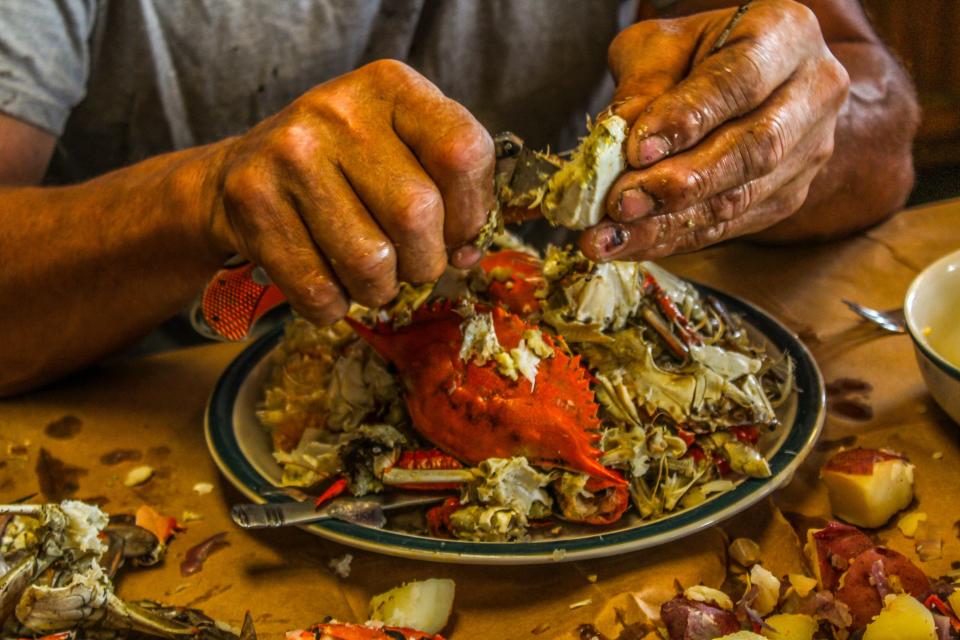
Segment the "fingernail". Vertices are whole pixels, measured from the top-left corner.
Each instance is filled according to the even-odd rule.
[[[472,245],[465,245],[456,249],[453,253],[451,259],[453,266],[462,269],[471,267],[479,261],[482,255],[481,251],[476,247]]]
[[[647,215],[654,210],[655,204],[652,198],[641,189],[627,189],[621,193],[618,207],[621,219],[625,221],[632,221]]]
[[[670,148],[668,141],[663,137],[659,135],[651,135],[641,140],[638,146],[639,158],[641,164],[648,165],[656,162],[668,155]]]
[[[623,249],[629,239],[629,232],[624,228],[617,226],[608,226],[600,231],[595,241],[595,245],[599,253],[606,257],[610,257],[615,255]]]

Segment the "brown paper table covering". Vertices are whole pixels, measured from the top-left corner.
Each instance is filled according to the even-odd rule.
[[[72,497],[107,499],[105,510],[115,513],[131,512],[144,502],[178,518],[185,509],[204,515],[174,540],[164,565],[125,572],[119,583],[120,595],[204,608],[209,614],[237,625],[248,608],[262,637],[272,637],[331,615],[341,620],[364,621],[368,597],[410,579],[449,577],[457,582],[456,612],[447,633],[457,639],[573,637],[579,624],[589,622],[615,635],[617,608],[632,619],[674,593],[674,583],[720,585],[725,575],[725,536],[716,528],[674,544],[604,560],[525,567],[456,566],[404,560],[352,550],[297,530],[250,533],[233,528],[227,508],[242,497],[222,479],[207,453],[202,432],[204,405],[220,373],[242,346],[215,345],[104,364],[41,391],[0,402],[0,501],[8,501],[39,490],[35,469],[41,447],[70,466],[78,487]],[[844,296],[878,308],[900,307],[906,288],[918,271],[938,257],[960,247],[960,199],[904,212],[879,227],[844,241],[808,247],[772,248],[735,243],[663,261],[682,275],[736,294],[768,310],[799,334],[813,352],[828,382],[840,377],[860,378],[874,387],[866,400],[873,410],[873,419],[858,422],[829,414],[821,443],[787,488],[775,495],[775,504],[794,519],[826,517],[829,503],[817,479],[819,466],[839,442],[904,451],[917,466],[915,508],[924,511],[944,541],[942,558],[919,564],[931,575],[945,574],[960,558],[955,521],[960,515],[960,430],[933,402],[922,383],[908,336],[887,336],[857,321],[839,301]],[[748,535],[762,544],[766,565],[778,575],[803,568],[797,538],[779,511],[764,503],[726,525],[732,535]],[[183,578],[178,563],[189,547],[222,530],[231,545],[211,556],[202,572]],[[49,437],[44,427],[68,414],[81,420],[80,431],[67,439]],[[125,488],[122,476],[137,463],[155,466],[157,475],[143,487]],[[883,542],[915,559],[913,543],[892,526],[878,533]],[[142,461],[104,465],[101,455],[124,447],[142,452]],[[329,560],[349,552],[354,555],[350,577],[340,580],[327,567]],[[191,489],[198,482],[213,482],[214,492],[200,496]],[[592,603],[571,609],[569,605],[587,600]]]

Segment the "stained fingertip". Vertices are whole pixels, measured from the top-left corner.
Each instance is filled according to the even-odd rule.
[[[481,258],[483,254],[478,248],[472,245],[464,245],[454,250],[451,256],[451,264],[455,267],[461,269],[466,269],[475,265]]]
[[[585,231],[580,237],[579,242],[581,249],[590,259],[601,262],[615,259],[625,251],[630,239],[630,231],[622,225],[608,224]]]
[[[671,150],[671,146],[668,140],[662,136],[657,134],[652,134],[639,138],[636,145],[636,153],[635,158],[637,166],[644,167],[651,165],[659,161],[668,156]]]

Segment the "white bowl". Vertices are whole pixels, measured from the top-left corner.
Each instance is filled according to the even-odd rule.
[[[935,400],[956,422],[960,423],[960,250],[941,258],[922,271],[914,280],[907,291],[904,308],[907,326],[913,341],[920,370],[927,386]]]

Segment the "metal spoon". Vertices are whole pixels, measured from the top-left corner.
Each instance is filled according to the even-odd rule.
[[[842,299],[842,302],[848,306],[853,312],[889,332],[899,334],[906,333],[906,329],[904,312],[902,308],[888,311],[881,311],[866,307],[846,299]]]

